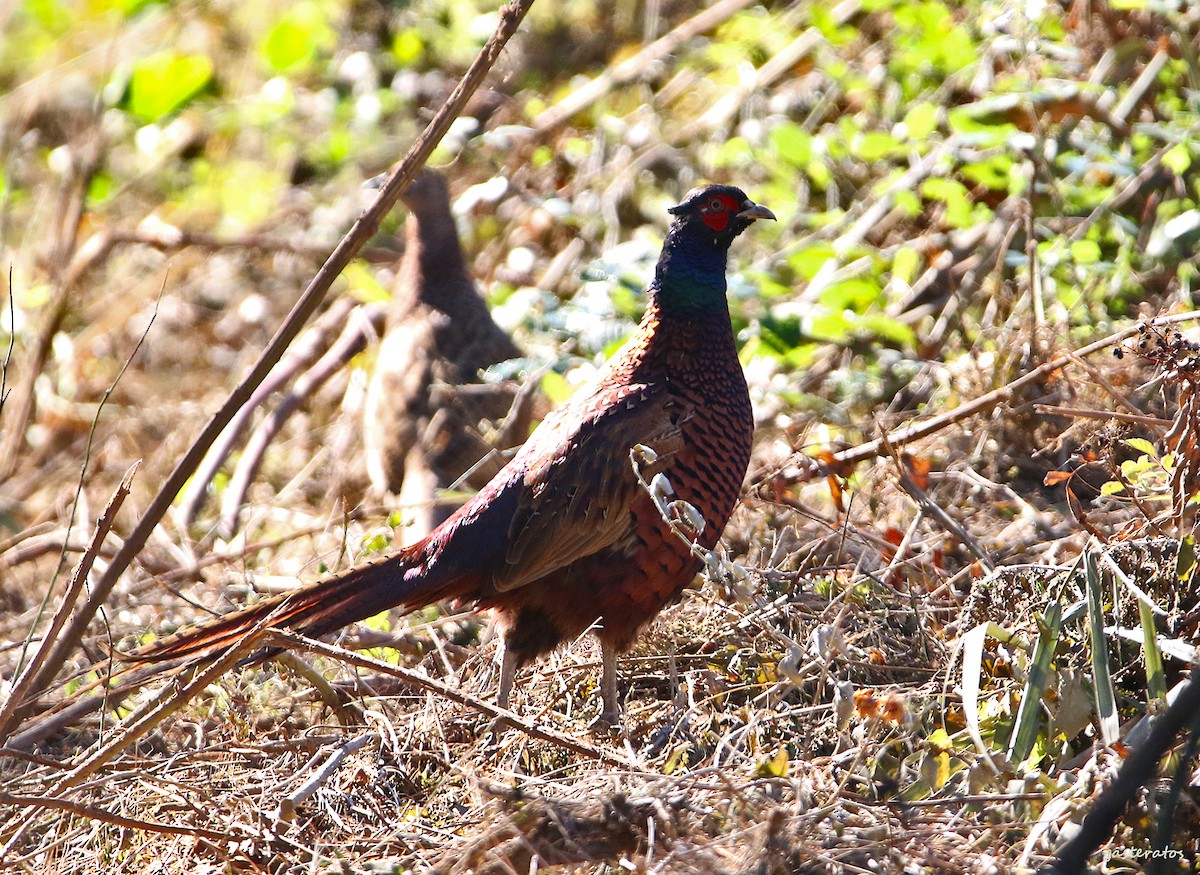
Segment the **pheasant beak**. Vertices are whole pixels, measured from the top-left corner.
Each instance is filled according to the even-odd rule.
[[[737,214],[738,218],[753,220],[763,219],[776,220],[776,216],[765,206],[746,200],[743,205],[742,211]]]

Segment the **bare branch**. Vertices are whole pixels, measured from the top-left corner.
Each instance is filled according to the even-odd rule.
[[[207,424],[158,491],[104,574],[97,580],[87,604],[73,616],[63,636],[31,684],[33,690],[43,689],[51,679],[50,668],[63,663],[73,646],[69,642],[78,640],[120,577],[136,557],[210,447],[238,410],[242,408],[322,303],[331,285],[371,236],[449,128],[497,60],[502,49],[515,32],[534,0],[511,0],[501,11],[497,28],[448,99],[391,174],[374,202],[356,221],[305,290],[251,370]]]

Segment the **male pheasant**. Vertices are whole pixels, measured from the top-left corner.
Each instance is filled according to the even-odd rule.
[[[700,569],[701,561],[673,533],[632,471],[629,452],[639,443],[657,456],[647,473],[664,473],[678,497],[697,508],[705,521],[696,541],[705,548],[714,547],[736,504],[752,447],[753,418],[745,380],[738,361],[726,299],[726,260],[729,243],[756,220],[775,217],[732,185],[707,185],[693,189],[677,207],[649,289],[650,302],[638,329],[593,381],[547,417],[497,476],[428,537],[402,550],[166,638],[133,654],[137,660],[216,655],[261,623],[318,636],[397,606],[409,611],[446,599],[490,611],[499,623],[503,644],[498,702],[506,708],[516,669],[592,628],[601,643],[603,718],[612,721],[620,714],[615,658],[631,646],[640,629],[681,593]]]
[[[493,448],[474,430],[481,420],[504,418],[517,395],[511,386],[487,385],[469,386],[483,368],[521,355],[511,338],[494,322],[466,267],[453,218],[445,178],[429,169],[415,178],[401,198],[410,211],[405,230],[406,246],[387,318],[387,326],[364,403],[364,437],[368,475],[376,491],[400,494],[406,480],[420,480],[428,493],[419,499],[430,501],[435,487],[449,486],[470,469],[468,484],[478,489],[500,470],[502,464],[480,464]],[[444,518],[425,520],[423,535]],[[528,423],[516,438],[515,444],[528,433]]]

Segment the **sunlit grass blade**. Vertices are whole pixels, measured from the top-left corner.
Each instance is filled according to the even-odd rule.
[[[1142,634],[1140,642],[1142,644],[1146,666],[1148,692],[1151,700],[1165,701],[1166,692],[1165,679],[1162,661],[1162,653],[1158,643],[1155,616],[1166,616],[1166,611],[1154,603],[1150,596],[1123,571],[1106,550],[1102,555],[1115,578],[1137,600]]]
[[[1104,626],[1102,577],[1099,567],[1098,553],[1090,547],[1084,554],[1088,607],[1088,616],[1095,697],[1103,744],[1112,745],[1119,738],[1119,724],[1108,656],[1107,643]]]
[[[1139,609],[1140,621],[1143,634],[1142,643],[1146,667],[1148,693],[1151,700],[1161,702],[1165,701],[1166,689],[1162,655],[1158,645],[1156,628],[1153,611],[1148,605],[1139,601]]]
[[[1016,717],[1008,751],[1009,759],[1015,764],[1023,762],[1029,755],[1036,740],[1038,729],[1037,717],[1061,631],[1062,607],[1057,601],[1049,605],[1043,617],[1038,620],[1039,636],[1029,667],[1027,680]]]

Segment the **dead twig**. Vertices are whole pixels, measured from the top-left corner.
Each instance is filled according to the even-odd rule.
[[[1074,836],[1060,851],[1055,862],[1041,871],[1046,875],[1082,875],[1087,869],[1087,859],[1111,837],[1114,826],[1137,791],[1156,776],[1158,763],[1174,743],[1177,734],[1188,724],[1195,726],[1200,709],[1200,669],[1193,669],[1191,676],[1165,713],[1152,720],[1152,728],[1142,744],[1138,745],[1122,764],[1115,780],[1099,795]]]
[[[266,634],[265,629],[256,629],[241,639],[238,643],[209,666],[193,675],[192,679],[181,686],[175,683],[167,684],[149,701],[126,718],[112,739],[80,762],[51,786],[49,795],[53,798],[61,798],[101,769],[126,747],[145,735],[170,715],[181,709],[190,699],[232,668],[248,653],[256,649]],[[6,836],[7,840],[0,848],[0,861],[6,858],[32,824],[30,819]]]
[[[45,660],[75,605],[105,539],[112,528],[115,518],[131,488],[133,477],[140,463],[136,461],[128,470],[99,518],[93,538],[76,568],[73,576],[35,654],[18,677],[0,711],[0,741],[7,738],[12,728],[23,719],[31,703],[26,698],[31,691],[33,678],[42,670]]]
[[[719,100],[692,125],[686,129],[686,134],[691,137],[707,135],[722,130],[739,111],[742,105],[751,94],[769,87],[780,78],[790,72],[801,59],[818,46],[826,42],[826,35],[816,27],[810,27],[756,70],[752,77]],[[843,25],[861,10],[860,0],[844,0],[830,11],[830,20],[837,25]]]
[[[383,304],[361,306],[350,312],[339,337],[314,364],[297,379],[291,389],[251,435],[222,497],[222,513],[220,530],[225,537],[231,537],[238,529],[238,519],[247,492],[259,468],[266,450],[288,420],[301,406],[312,395],[355,356],[364,350],[376,323],[382,323],[385,311]]]
[[[282,239],[266,234],[249,234],[236,237],[223,237],[209,233],[166,226],[161,226],[152,230],[118,231],[108,232],[109,245],[143,245],[163,251],[193,247],[216,250],[233,249],[249,249],[267,252],[286,252],[316,258],[324,258],[327,254],[327,248],[310,245],[300,241]]]
[[[888,442],[886,433],[881,438],[884,442],[885,451],[893,460],[899,474],[899,484],[904,491],[908,493],[925,512],[937,520],[946,530],[957,538],[974,554],[987,573],[994,571],[994,565],[987,553],[969,532],[964,529],[948,512],[934,501],[923,488],[914,481],[894,447]]]
[[[124,668],[100,678],[75,691],[72,697],[63,700],[20,726],[18,731],[9,738],[5,750],[14,751],[27,751],[35,745],[65,728],[75,725],[85,717],[101,709],[115,707],[127,697],[143,689],[148,681],[166,674],[178,666],[167,663],[131,669]],[[120,685],[112,685],[113,680],[120,677]]]
[[[1096,222],[1106,214],[1114,214],[1128,202],[1148,188],[1152,188],[1158,183],[1163,172],[1162,162],[1165,155],[1173,146],[1169,145],[1164,147],[1142,166],[1139,172],[1107,200],[1097,206],[1083,221],[1079,222],[1068,237],[1068,242],[1074,242],[1082,239]]]
[[[138,831],[205,838],[215,841],[236,843],[244,840],[249,836],[213,830],[192,824],[176,825],[127,817],[98,807],[47,796],[19,796],[0,791],[0,805],[37,810],[53,810],[66,812],[87,819]]]
[[[293,792],[279,801],[275,816],[276,822],[289,823],[294,820],[296,807],[304,802],[333,776],[346,758],[368,744],[379,741],[379,734],[370,732],[346,742],[333,751],[321,768]]]
[[[8,377],[14,351],[16,338],[16,312],[12,278],[12,266],[10,262],[9,268],[7,289],[10,318],[9,335],[9,343],[3,360],[0,364],[0,419],[2,419],[5,406],[12,390],[8,387]]]
[[[1119,104],[1111,113],[1111,117],[1117,125],[1122,125],[1154,85],[1159,75],[1170,59],[1170,51],[1165,48],[1160,48],[1146,65],[1135,81],[1130,87]]]
[[[127,472],[100,521],[92,547],[85,554],[52,622],[52,631],[44,637],[31,668],[21,676],[22,696],[11,695],[0,715],[0,738],[6,738],[11,730],[36,705],[36,696],[40,691],[40,678],[57,676],[69,655],[80,645],[84,628],[68,624],[67,615],[73,610],[96,557],[129,490],[133,474],[137,467],[136,463]],[[141,348],[154,324],[157,313],[157,303],[155,311],[123,365],[97,406],[84,455],[65,541],[69,543],[75,515],[84,494],[84,487],[91,462],[93,444],[101,413]],[[38,613],[40,618],[53,590],[53,580]],[[32,626],[27,633],[27,641],[32,641],[35,631]],[[93,594],[79,613],[87,613]],[[93,616],[98,607],[98,602],[89,615]]]
[[[594,103],[616,88],[643,76],[651,65],[675,52],[682,44],[700,34],[710,30],[740,11],[754,4],[758,0],[719,0],[711,6],[686,21],[633,56],[608,68],[593,80],[574,90],[559,102],[540,113],[532,122],[532,129],[539,134],[551,131]]]
[[[1172,420],[1147,415],[1086,408],[1076,408],[1044,404],[1035,404],[1033,408],[1035,412],[1042,414],[1107,421],[1111,420],[1144,426],[1156,429],[1165,430],[1173,424]]]
[[[1007,402],[1019,390],[1073,363],[1076,358],[1087,356],[1116,344],[1137,334],[1140,328],[1134,325],[1073,352],[1059,355],[1003,386],[952,410],[923,422],[896,430],[869,442],[833,453],[829,467],[837,469],[849,468],[885,453],[887,443],[897,448],[929,436],[971,416],[989,411]],[[1149,321],[1157,326],[1200,320],[1200,310],[1162,316]],[[799,480],[824,475],[816,466],[807,466],[812,471],[805,471]]]
[[[63,664],[74,645],[69,642],[79,640],[98,609],[147,540],[215,440],[273,368],[325,298],[328,289],[374,232],[412,179],[498,59],[501,50],[516,31],[534,0],[511,0],[501,11],[497,28],[448,99],[390,175],[373,203],[365,210],[314,277],[246,377],[240,383],[202,431],[162,485],[103,575],[95,582],[90,600],[74,615],[43,668],[30,683],[34,692],[45,688],[51,680],[50,667]]]
[[[336,332],[341,331],[349,318],[359,310],[354,301],[348,298],[340,298],[334,302],[315,324],[298,339],[293,347],[271,371],[243,406],[237,412],[207,453],[191,479],[180,505],[180,513],[185,525],[191,525],[208,495],[208,486],[238,441],[246,433],[251,415],[271,394],[292,382],[298,372],[311,366],[329,346],[329,337]],[[380,328],[385,310],[382,305],[367,305],[368,322]]]
[[[4,436],[0,443],[0,482],[8,479],[15,471],[25,440],[25,433],[35,409],[35,383],[49,359],[53,340],[67,314],[75,285],[68,267],[76,248],[80,228],[84,217],[89,187],[100,166],[105,149],[104,139],[98,124],[91,141],[85,149],[82,160],[60,192],[61,206],[58,213],[63,217],[50,262],[52,296],[44,311],[46,316],[39,330],[26,366],[14,390],[12,414],[14,418],[6,423]],[[11,294],[11,271],[10,267],[10,298]]]
[[[528,722],[514,712],[448,686],[422,673],[374,659],[337,646],[325,643],[286,630],[273,630],[272,640],[265,643],[319,654],[361,668],[369,668],[381,674],[403,680],[413,685],[433,692],[451,701],[471,708],[493,719],[502,718],[506,727],[510,726],[533,738],[541,740],[594,760],[640,772],[643,766],[615,753],[557,731]]]

